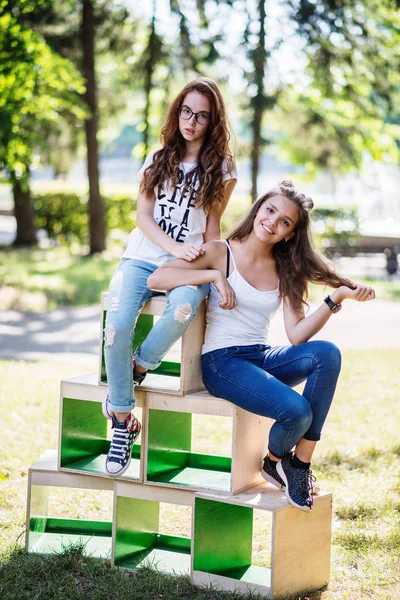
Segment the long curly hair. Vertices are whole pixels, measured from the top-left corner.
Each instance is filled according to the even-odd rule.
[[[197,207],[203,208],[208,213],[212,207],[221,203],[224,191],[223,176],[223,164],[226,160],[225,167],[231,175],[234,166],[233,157],[229,144],[231,138],[230,127],[223,98],[218,86],[212,79],[203,77],[187,84],[178,95],[169,108],[160,138],[162,148],[154,153],[152,164],[145,171],[140,190],[150,195],[157,186],[171,179],[172,187],[178,184],[179,164],[184,157],[186,149],[186,142],[179,130],[179,111],[187,94],[194,91],[202,94],[208,98],[210,103],[210,119],[203,144],[200,151],[197,164],[187,175],[186,186],[191,183],[196,174],[200,180],[195,202]]]
[[[326,285],[336,288],[344,285],[352,289],[356,288],[354,283],[348,279],[342,277],[335,272],[321,254],[313,246],[311,230],[310,213],[314,206],[312,199],[304,194],[296,190],[292,181],[284,180],[275,188],[271,190],[256,201],[248,212],[230,234],[228,238],[240,240],[247,238],[253,230],[254,220],[261,206],[268,200],[278,195],[284,196],[293,202],[298,208],[299,217],[294,230],[294,235],[287,242],[283,239],[273,247],[273,257],[275,261],[281,295],[287,297],[294,310],[300,310],[303,305],[307,305],[308,293],[308,284],[313,283]]]

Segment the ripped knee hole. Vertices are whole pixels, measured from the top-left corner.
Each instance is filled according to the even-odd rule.
[[[116,332],[116,331],[113,325],[110,325],[106,328],[105,333],[105,346],[108,347],[113,345]]]
[[[174,319],[177,321],[182,323],[188,320],[192,315],[192,307],[189,302],[185,304],[181,305],[180,305],[175,308],[174,315]]]

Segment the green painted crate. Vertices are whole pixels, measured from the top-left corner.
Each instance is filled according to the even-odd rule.
[[[115,565],[121,568],[132,570],[147,564],[155,567],[159,570],[171,574],[190,574],[190,558],[191,542],[190,537],[185,537],[181,535],[165,534],[160,531],[160,503],[177,505],[192,506],[193,493],[149,486],[134,487],[126,482],[116,481],[115,508],[114,543],[112,560]]]
[[[226,401],[213,397],[205,391],[187,395],[183,398],[155,392],[146,392],[146,427],[144,443],[144,482],[156,485],[195,490],[212,490],[225,493],[236,493],[263,481],[260,471],[266,447],[271,421],[245,411]],[[231,450],[228,456],[209,454],[209,441],[205,435],[204,442],[197,452],[192,451],[192,431],[195,414],[229,417],[231,421]]]
[[[59,469],[97,476],[108,477],[105,473],[105,459],[110,445],[109,434],[111,422],[103,416],[101,403],[106,392],[105,388],[97,384],[96,373],[61,381],[60,408],[59,454]],[[142,452],[141,444],[142,432],[132,450],[132,461],[130,467],[122,477],[137,481],[141,481],[143,477],[141,456]],[[136,392],[137,404],[135,414],[144,426],[142,415],[142,410],[144,399],[144,393],[140,390]]]
[[[112,521],[78,518],[61,518],[57,515],[49,515],[49,492],[55,488],[62,488],[64,497],[71,493],[71,489],[101,490],[114,491],[114,482],[110,479],[91,477],[63,472],[57,470],[57,452],[49,450],[29,469],[28,482],[27,513],[26,535],[25,540],[27,551],[47,554],[59,552],[70,545],[80,543],[84,545],[84,550],[88,555],[105,558],[111,558],[112,544]],[[112,506],[112,497],[109,504]],[[84,508],[80,505],[80,511]]]
[[[259,594],[272,599],[321,588],[329,582],[332,508],[332,495],[324,493],[315,498],[312,511],[307,513],[289,505],[283,492],[265,483],[235,496],[220,496],[195,493],[192,539],[192,580],[195,585],[212,586],[218,589]],[[268,511],[272,517],[271,555],[270,568],[254,564],[252,556],[253,532],[253,511]]]
[[[170,360],[171,351],[166,357],[158,368],[149,372],[141,387],[145,389],[159,389],[167,392],[181,395],[204,389],[201,376],[201,349],[204,337],[205,321],[205,303],[203,303],[179,343],[180,349],[177,356],[177,350],[173,351]],[[166,296],[156,296],[146,303],[137,320],[132,345],[132,354],[141,343],[142,343],[153,326],[155,317],[160,316],[166,305]],[[99,385],[107,385],[107,377],[104,356],[104,332],[106,316],[108,305],[108,293],[103,293],[101,300],[101,322],[99,368]]]

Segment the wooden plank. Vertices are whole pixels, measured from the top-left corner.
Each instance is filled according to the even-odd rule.
[[[104,386],[97,383],[97,373],[90,373],[85,375],[80,376],[61,381],[61,397],[64,398],[66,397],[79,400],[84,400],[101,403],[103,400],[106,391]],[[136,406],[143,408],[145,396],[144,391],[140,388],[136,386],[135,391]]]
[[[182,338],[181,373],[181,385],[180,387],[184,394],[187,394],[204,389],[204,385],[202,381],[201,350],[204,341],[205,327],[205,321],[206,303],[204,300],[199,308],[197,313],[184,334]]]
[[[193,502],[193,491],[182,489],[160,487],[149,484],[146,485],[129,483],[119,480],[116,481],[115,492],[116,496],[120,496],[130,498],[134,498],[187,506],[192,506]]]
[[[149,408],[154,409],[165,410],[186,413],[192,413],[221,416],[228,416],[233,417],[236,413],[237,407],[230,402],[212,396],[204,390],[181,397],[177,397],[166,394],[160,391],[152,391],[147,393],[147,403]]]
[[[228,495],[200,492],[196,492],[195,497],[209,499],[231,504],[235,504],[274,512],[282,507],[288,506],[288,502],[284,493],[276,488],[264,481],[262,484],[248,489],[236,495]],[[321,491],[319,495],[314,498],[314,505],[319,502],[321,498],[327,497],[331,498],[331,494],[326,492]]]
[[[266,453],[267,449],[268,437],[273,421],[264,417],[251,413],[240,408],[236,408],[236,419],[234,419],[232,458],[233,463],[232,476],[232,492],[235,494],[245,489],[256,485],[264,481],[261,475],[262,460]]]
[[[106,490],[113,490],[115,481],[106,475],[104,478],[94,478],[86,474],[77,474],[66,471],[57,470],[57,452],[54,450],[48,450],[29,468],[28,494],[29,492],[29,486],[33,485],[47,487],[79,488],[83,489]]]
[[[296,594],[321,588],[329,582],[330,572],[331,532],[332,510],[332,494],[324,494],[315,498],[311,512],[305,512],[290,506],[280,508],[275,512],[273,520],[272,549],[272,585],[275,595],[279,596],[284,595]]]
[[[29,471],[28,481],[27,502],[26,533],[25,534],[25,548],[27,551],[31,551],[31,549],[37,542],[46,528],[46,524],[48,515],[48,488],[32,484],[32,475]],[[30,525],[34,522],[34,525]]]

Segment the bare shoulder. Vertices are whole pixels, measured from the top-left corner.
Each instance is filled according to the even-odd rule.
[[[208,260],[207,261],[212,268],[221,269],[226,260],[227,250],[227,246],[224,240],[213,240],[203,244],[202,248],[206,251],[205,252]]]
[[[205,251],[217,256],[218,255],[226,254],[227,249],[227,245],[225,241],[223,240],[213,240],[208,242],[204,243],[202,247]]]

